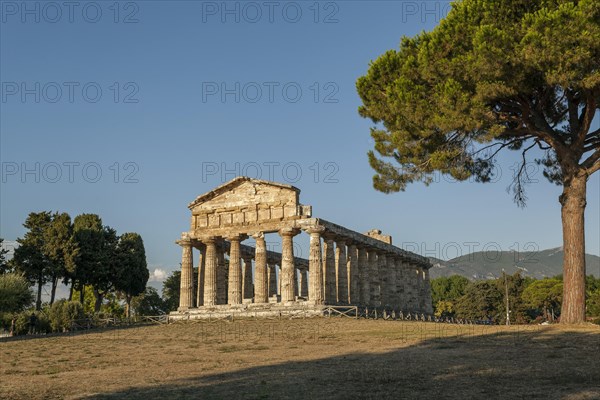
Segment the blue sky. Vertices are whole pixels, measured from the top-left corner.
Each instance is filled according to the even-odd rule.
[[[80,2],[70,10],[60,2],[2,2],[0,49],[2,92],[0,117],[2,176],[0,200],[0,236],[12,241],[25,232],[21,225],[30,211],[59,210],[75,215],[86,212],[96,213],[119,232],[136,231],[143,236],[150,268],[176,269],[182,255],[174,240],[189,227],[188,201],[240,173],[292,184],[302,189],[301,202],[312,205],[314,215],[362,232],[376,227],[394,236],[394,243],[425,255],[448,259],[475,250],[536,250],[562,245],[559,200],[560,188],[545,181],[539,170],[532,164],[527,207],[520,210],[506,191],[518,153],[503,153],[499,159],[501,177],[494,184],[456,183],[445,177],[428,187],[416,183],[402,193],[387,195],[374,191],[366,154],[373,144],[369,134],[370,121],[357,116],[359,102],[354,81],[367,71],[369,61],[397,45],[402,35],[412,35],[435,26],[448,7],[446,2],[346,1],[331,2],[254,2],[148,1],[120,2],[116,8],[113,1]],[[600,173],[589,181],[586,221],[586,252],[600,255]]]

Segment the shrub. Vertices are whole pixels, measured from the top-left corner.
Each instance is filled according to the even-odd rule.
[[[33,301],[34,296],[30,288],[29,282],[22,275],[15,273],[0,274],[0,312],[7,313],[19,312],[29,306]]]
[[[52,331],[57,332],[62,332],[70,330],[74,321],[85,317],[83,306],[78,301],[73,301],[59,300],[53,304],[49,311],[49,320]]]

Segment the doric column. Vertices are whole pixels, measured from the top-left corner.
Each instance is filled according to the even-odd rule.
[[[221,242],[217,247],[217,304],[227,304],[228,287],[228,271],[227,266],[225,262],[225,252]]]
[[[253,236],[256,240],[255,253],[255,297],[254,301],[257,303],[267,303],[269,295],[269,283],[268,279],[270,274],[267,269],[267,261],[266,244],[263,233],[260,233]]]
[[[359,303],[360,296],[359,293],[359,284],[358,261],[358,256],[356,244],[352,243],[348,248],[348,259],[347,266],[349,281],[348,288],[349,292],[349,296],[348,296],[350,304],[355,304]]]
[[[362,247],[358,247],[358,269],[360,277],[360,282],[359,293],[360,297],[359,300],[360,304],[366,305],[370,303],[370,287],[369,268],[367,252],[366,248]]]
[[[424,275],[425,297],[425,312],[428,314],[433,314],[432,298],[431,294],[430,277],[430,272],[429,268],[425,268],[424,271]]]
[[[325,257],[323,261],[323,276],[324,280],[325,302],[328,304],[335,304],[337,301],[337,291],[336,276],[335,263],[334,240],[331,235],[323,235],[324,239],[324,249]]]
[[[398,306],[396,287],[396,273],[394,255],[390,254],[386,257],[387,265],[387,273],[386,292],[386,296],[387,304],[394,308]]]
[[[204,285],[205,263],[205,246],[203,245],[198,246],[200,253],[199,252],[198,271],[197,284],[196,303],[196,307],[201,307],[204,303]]]
[[[418,310],[420,312],[425,312],[425,296],[424,291],[425,293],[424,282],[424,275],[423,268],[417,264],[416,266],[417,282],[417,286],[418,300],[417,298]]]
[[[295,298],[299,296],[299,289],[300,281],[299,283],[300,276],[299,271],[296,267],[294,270],[294,280],[293,278],[294,286],[294,296]]]
[[[254,296],[254,287],[252,277],[252,257],[248,255],[243,257],[244,265],[243,275],[242,290],[242,299],[252,299]]]
[[[347,304],[348,302],[348,284],[347,261],[346,245],[344,238],[336,240],[335,259],[336,265],[337,287],[337,299],[338,303]]]
[[[324,304],[323,272],[321,256],[321,235],[324,231],[324,227],[314,227],[306,230],[310,234],[309,263],[309,289],[308,296],[309,300],[315,304]]]
[[[369,305],[374,306],[380,306],[379,285],[379,275],[377,257],[377,253],[373,250],[369,250],[368,254],[369,274],[370,281],[369,284],[370,295],[369,300]]]
[[[242,302],[242,270],[241,265],[240,242],[240,235],[233,235],[226,238],[230,241],[229,262],[228,287],[228,304],[232,305],[241,304]]]
[[[387,257],[385,253],[378,253],[378,261],[379,283],[380,281],[379,290],[379,304],[382,306],[388,305],[389,301],[387,298],[388,291],[387,284],[388,277],[387,264]]]
[[[269,297],[275,296],[277,293],[277,283],[276,264],[272,263],[268,263],[268,291]]]
[[[304,270],[300,270],[299,277],[299,296],[306,298],[308,297],[308,284],[307,286],[308,271]]]
[[[298,233],[297,229],[290,228],[280,229],[279,233],[282,238],[282,243],[281,288],[281,301],[284,302],[295,301],[294,290],[295,271],[293,245],[293,237]]]
[[[178,311],[183,311],[193,307],[193,257],[191,240],[188,238],[182,238],[177,242],[182,248],[181,276],[180,285],[180,299]]]
[[[398,307],[402,310],[406,309],[404,305],[404,294],[403,281],[402,268],[401,257],[397,256],[392,260],[394,260],[395,278],[396,303]]]
[[[218,262],[217,257],[216,242],[214,237],[210,237],[202,240],[202,242],[206,245],[205,262],[204,294],[204,306],[213,306],[217,304],[217,274]]]
[[[415,284],[416,280],[416,272],[412,261],[407,260],[403,263],[405,266],[405,271],[406,275],[405,277],[407,300],[407,307],[409,311],[416,311],[416,288]]]

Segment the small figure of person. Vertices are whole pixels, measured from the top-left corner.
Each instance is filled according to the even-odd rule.
[[[16,317],[13,316],[12,321],[11,319],[11,324],[10,329],[9,336],[14,336],[15,330],[16,321]]]
[[[36,326],[37,318],[35,314],[35,313],[32,312],[29,319],[29,334],[35,334],[36,332]]]

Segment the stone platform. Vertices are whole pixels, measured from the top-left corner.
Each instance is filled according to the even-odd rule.
[[[217,305],[209,307],[193,308],[183,311],[174,311],[169,314],[169,321],[201,319],[222,319],[227,318],[238,319],[249,318],[308,317],[323,316],[327,306],[313,304],[309,301],[301,302],[297,301],[292,303],[276,303],[225,305]]]

